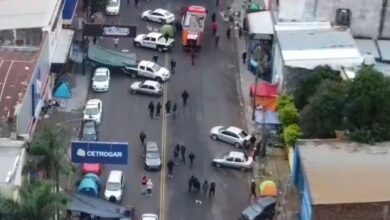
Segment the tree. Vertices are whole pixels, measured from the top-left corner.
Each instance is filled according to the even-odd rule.
[[[390,79],[371,67],[363,67],[358,73],[356,78],[352,81],[347,83],[347,94],[346,105],[344,106],[344,110],[351,133],[351,138],[356,141],[369,143],[390,140],[390,116],[388,112],[390,108]]]
[[[294,146],[295,143],[297,139],[301,137],[302,135],[301,129],[300,129],[299,125],[295,124],[291,124],[284,129],[283,134],[284,142],[285,142],[287,146]]]
[[[341,82],[341,78],[339,75],[339,71],[332,70],[329,66],[319,66],[314,69],[305,73],[299,81],[298,85],[295,89],[293,93],[294,99],[295,104],[298,109],[301,110],[309,103],[310,98],[317,90],[322,81],[327,79],[332,81]]]
[[[34,184],[27,184],[22,186],[20,190],[19,195],[18,202],[4,197],[0,197],[0,219],[15,219],[32,220],[53,219],[56,210],[60,209],[65,210],[65,208],[67,201],[66,197],[61,193],[57,193],[53,191],[54,186],[53,182],[47,181],[40,181]]]
[[[334,137],[334,132],[336,129],[340,129],[343,119],[343,113],[342,109],[346,98],[345,90],[343,85],[344,84],[329,80],[324,80],[319,86],[314,95],[310,99],[309,103],[305,106],[300,115],[300,123],[304,136],[308,138],[327,138]]]
[[[278,111],[280,120],[284,127],[285,126],[289,126],[289,125],[298,123],[299,119],[299,114],[297,109],[294,104],[295,103],[290,103],[285,105],[280,109]]]
[[[283,107],[289,104],[293,104],[294,102],[293,103],[294,98],[290,95],[283,95],[279,97],[278,96],[277,105],[278,109],[280,109],[285,108]]]

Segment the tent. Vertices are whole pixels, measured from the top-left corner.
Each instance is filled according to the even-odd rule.
[[[276,84],[271,84],[266,82],[262,82],[256,85],[254,84],[251,85],[250,90],[249,96],[252,98],[256,95],[255,101],[255,105],[258,106],[259,105],[270,111],[276,111],[277,105],[277,100],[279,96],[278,87]]]
[[[256,12],[264,10],[264,8],[258,4],[254,3],[251,3],[248,8],[247,10],[247,14],[248,13]]]
[[[54,96],[55,98],[66,99],[70,99],[72,96],[71,88],[67,82],[60,82],[54,92]]]
[[[167,33],[170,38],[174,38],[175,36],[175,27],[172,25],[166,24],[161,27],[161,32],[165,37],[165,33],[166,35]]]
[[[274,181],[270,180],[266,180],[262,182],[261,182],[259,186],[260,194],[262,196],[268,196],[275,197],[279,194],[278,193],[277,187]]]

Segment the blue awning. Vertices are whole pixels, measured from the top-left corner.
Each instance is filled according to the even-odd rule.
[[[75,10],[78,0],[65,0],[65,2],[62,15],[64,25],[65,24],[71,24],[74,16]]]
[[[54,97],[59,98],[68,99],[72,97],[72,94],[71,89],[67,83],[66,82],[62,82],[55,90],[54,95]]]

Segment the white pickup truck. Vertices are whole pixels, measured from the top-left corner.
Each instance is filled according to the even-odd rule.
[[[163,67],[162,67],[155,63],[150,61],[142,60],[134,66],[127,66],[123,67],[123,71],[128,74],[130,74],[130,76],[134,78],[139,77],[143,77],[153,79],[159,82],[163,82],[168,80],[170,78],[170,74],[169,70]]]
[[[137,47],[144,47],[158,50],[160,52],[167,51],[171,49],[173,47],[174,43],[174,39],[170,38],[166,38],[160,33],[154,32],[150,32],[152,33],[145,34],[141,34],[137,35],[135,39],[133,41],[134,46]]]

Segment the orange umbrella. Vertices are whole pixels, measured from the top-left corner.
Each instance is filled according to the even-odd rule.
[[[263,196],[270,196],[275,197],[279,194],[278,193],[277,187],[274,181],[270,180],[266,180],[266,181],[261,182],[259,186],[260,191],[260,195]]]

